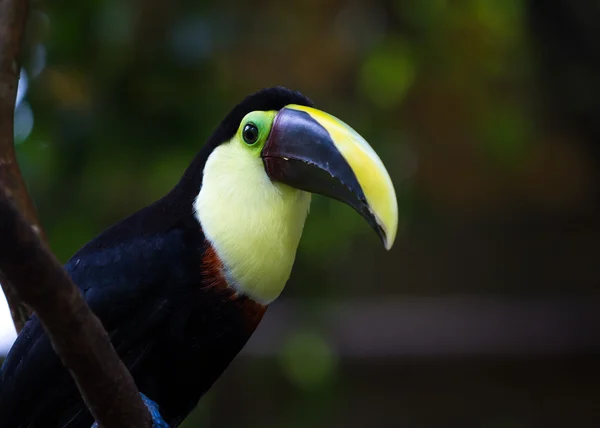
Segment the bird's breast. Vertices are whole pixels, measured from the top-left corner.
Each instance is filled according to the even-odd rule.
[[[211,153],[204,168],[202,185],[194,204],[194,212],[204,234],[221,260],[225,276],[230,286],[256,301],[267,304],[276,299],[282,291],[290,275],[310,203],[310,194],[279,183],[272,182],[265,172],[263,161],[258,157],[249,158],[246,148],[232,142],[220,146]]]
[[[202,269],[203,275],[202,286],[207,292],[217,294],[222,300],[224,305],[233,305],[239,309],[241,318],[249,330],[249,335],[253,332],[261,320],[268,307],[242,294],[229,284],[225,276],[223,263],[212,245],[207,241],[207,249],[204,254],[202,262]]]

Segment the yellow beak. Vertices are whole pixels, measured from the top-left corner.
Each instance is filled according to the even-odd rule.
[[[328,196],[346,203],[359,212],[375,230],[382,240],[386,249],[390,250],[396,237],[398,221],[398,207],[395,191],[390,177],[380,158],[364,138],[342,121],[327,113],[313,108],[297,105],[288,105],[277,113],[270,134],[262,152],[262,156],[267,173],[272,180],[279,181],[303,190]]]

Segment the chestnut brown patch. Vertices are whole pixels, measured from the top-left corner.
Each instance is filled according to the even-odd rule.
[[[207,248],[203,257],[202,264],[203,288],[207,289],[211,289],[220,294],[222,298],[236,305],[240,310],[251,333],[255,330],[267,309],[267,306],[261,304],[246,296],[239,293],[228,284],[223,272],[223,264],[212,245],[207,241]]]

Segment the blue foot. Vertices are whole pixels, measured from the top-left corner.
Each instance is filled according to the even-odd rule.
[[[148,409],[152,418],[153,424],[153,428],[170,428],[168,424],[164,420],[160,414],[158,404],[148,398],[144,394],[140,393],[143,402]],[[91,428],[98,428],[98,423],[95,421]]]

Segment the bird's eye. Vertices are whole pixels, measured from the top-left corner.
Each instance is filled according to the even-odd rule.
[[[249,123],[244,126],[242,133],[243,138],[246,144],[250,145],[254,144],[258,140],[259,132],[258,128],[253,124]]]

